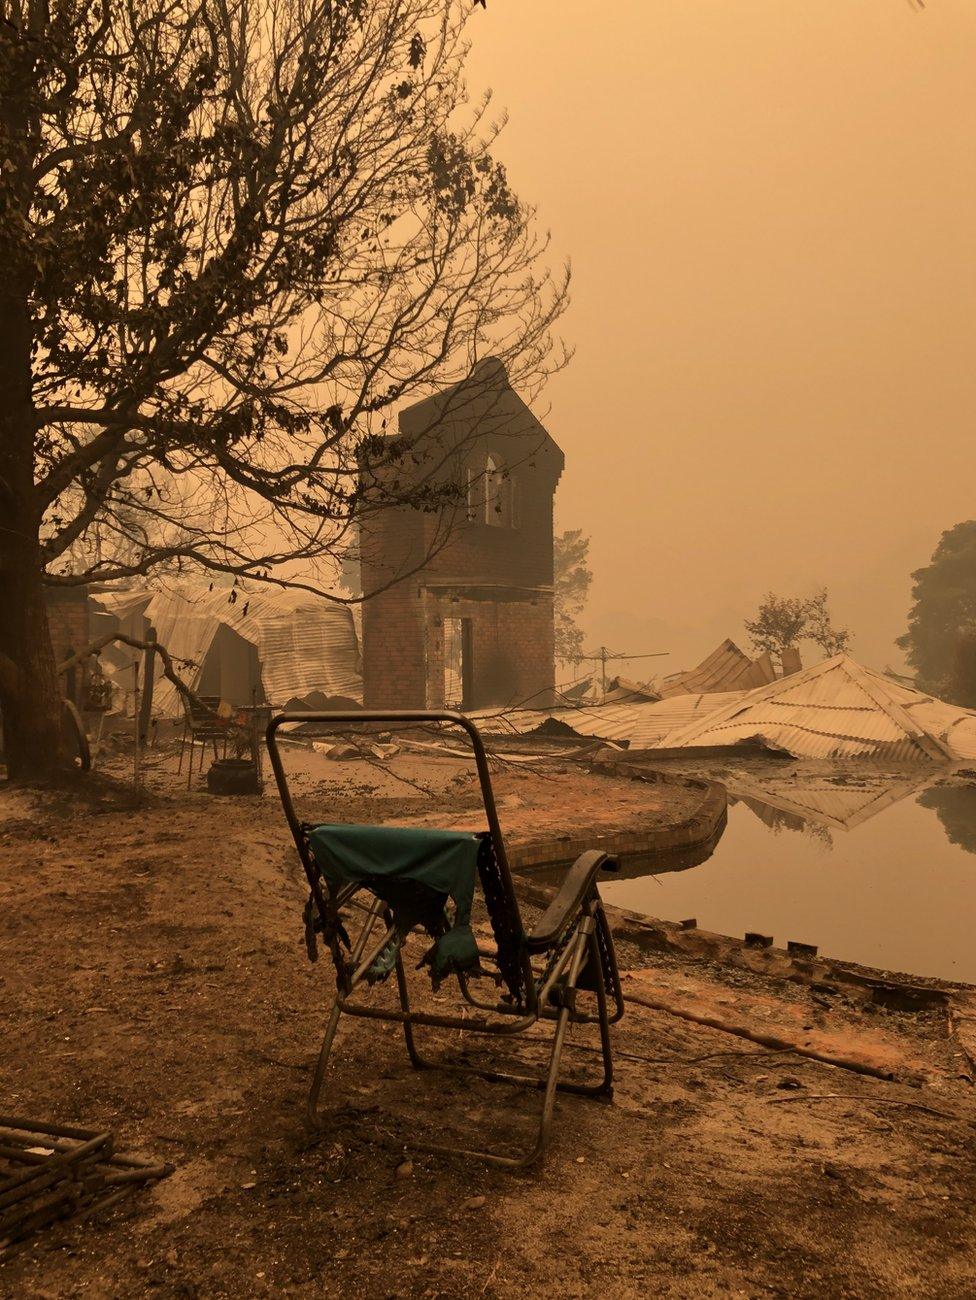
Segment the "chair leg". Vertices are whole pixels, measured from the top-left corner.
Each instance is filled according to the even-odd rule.
[[[525,1167],[544,1157],[552,1122],[559,1071],[567,1026],[569,1021],[569,1006],[564,1004],[558,1014],[546,1082],[538,1135],[535,1147],[520,1163]],[[568,974],[566,985],[567,992],[575,990],[586,949],[593,937],[592,918],[584,918]]]
[[[585,947],[593,964],[595,973],[595,993],[597,1001],[597,1015],[595,1019],[599,1027],[601,1043],[602,1069],[603,1076],[599,1083],[561,1082],[557,1084],[558,1090],[576,1095],[609,1100],[613,1098],[613,1070],[612,1047],[610,1036],[610,1022],[606,990],[597,934],[595,929],[588,935]]]
[[[564,1091],[578,1095],[611,1097],[613,1073],[607,998],[594,916],[586,915],[581,922],[565,970],[564,998],[555,1016],[546,1023],[555,1023],[547,1071],[542,1078],[510,1075],[468,1066],[459,1067],[465,1072],[504,1082],[533,1086],[544,1093],[535,1143],[523,1156],[511,1156],[438,1144],[417,1143],[417,1149],[446,1155],[467,1157],[510,1169],[524,1169],[544,1157],[551,1130],[557,1092]],[[574,993],[587,956],[593,962],[603,1065],[603,1079],[597,1084],[560,1083],[559,1076],[567,1029],[571,1018]],[[324,1039],[317,1060],[308,1100],[307,1118],[311,1128],[319,1127],[318,1102],[339,1019],[343,1009],[341,998],[337,998],[331,1010]],[[412,1065],[418,1069],[430,1067],[433,1063],[425,1060],[417,1050],[412,1024],[402,1022],[407,1049]],[[396,977],[401,1010],[410,1014],[409,991],[401,954],[397,954]],[[361,958],[372,923],[380,915],[377,909],[357,940],[352,957],[353,963]]]
[[[184,726],[181,740],[180,753],[178,765],[178,775],[181,774],[186,742],[187,725],[185,717],[184,719]]]
[[[612,1047],[610,1037],[607,997],[598,937],[595,929],[589,943],[591,960],[595,973],[596,992],[604,1074],[603,1082],[596,1094],[612,1098],[613,1094],[613,1070]]]
[[[313,1128],[319,1128],[318,1103],[325,1072],[342,1009],[339,998],[336,999],[331,1010],[322,1044],[317,1059],[307,1101],[306,1114],[309,1125]]]
[[[403,1024],[403,1030],[407,1050],[413,1069],[420,1069],[427,1068],[428,1064],[417,1051],[414,1037],[413,1026],[406,1020]],[[406,1014],[410,1012],[409,990],[402,960],[402,954],[398,951],[396,961],[396,977],[400,1003],[402,1009]]]
[[[320,1127],[320,1121],[318,1115],[318,1102],[325,1073],[342,1009],[342,996],[337,994],[332,1006],[322,1044],[317,1058],[306,1106],[306,1120],[312,1129]],[[381,908],[377,902],[371,908],[351,952],[350,960],[354,966],[361,957],[376,920],[380,916]]]
[[[529,1165],[543,1158],[547,1146],[553,1118],[559,1071],[565,1036],[569,1018],[568,1008],[561,1009],[557,1020],[546,1083],[536,1145],[523,1161],[523,1165]]]
[[[100,754],[105,717],[105,712],[100,712],[96,735],[92,749],[92,771],[94,769]]]

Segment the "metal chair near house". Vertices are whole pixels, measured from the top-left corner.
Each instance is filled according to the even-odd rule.
[[[316,960],[318,938],[328,947],[335,969],[337,990],[314,1071],[306,1109],[310,1124],[319,1126],[319,1099],[338,1023],[343,1014],[400,1024],[411,1064],[418,1069],[432,1065],[417,1048],[417,1029],[429,1027],[515,1040],[541,1022],[550,1026],[548,1067],[542,1075],[516,1074],[458,1063],[450,1065],[491,1081],[526,1085],[544,1092],[537,1136],[526,1153],[513,1155],[439,1143],[416,1144],[422,1149],[466,1157],[517,1170],[542,1157],[549,1135],[557,1090],[606,1100],[612,1097],[613,1071],[610,1026],[623,1016],[624,1005],[612,938],[596,885],[601,870],[616,870],[616,863],[600,851],[584,852],[570,868],[548,909],[529,930],[523,924],[495,804],[485,747],[476,726],[465,716],[445,711],[365,711],[326,713],[284,713],[272,719],[266,734],[269,756],[283,806],[311,890],[304,914],[309,959]],[[300,821],[292,801],[277,739],[281,727],[296,723],[362,724],[375,722],[400,725],[448,723],[464,729],[472,743],[487,827],[471,832]],[[435,991],[444,980],[456,977],[459,995],[476,1014],[459,1005],[459,1015],[412,1007],[401,947],[409,933],[420,928],[434,941],[424,957]],[[591,1081],[561,1080],[560,1066],[568,1024],[590,1023],[599,1026],[601,1063],[599,1076]],[[394,973],[397,1005],[385,1008],[356,998],[363,988],[383,981]],[[474,894],[480,886],[494,941],[478,942],[470,925]],[[475,995],[471,984],[475,975],[490,975],[500,993],[491,1001]],[[356,934],[353,918],[356,913],[362,921]]]
[[[185,749],[190,745],[187,788],[191,787],[193,766],[194,745],[197,741],[201,742],[199,771],[202,772],[204,759],[208,743],[213,747],[214,761],[218,758],[218,742],[223,745],[225,758],[231,720],[216,716],[221,702],[220,696],[198,696],[197,700],[189,701],[183,697],[184,723],[177,774],[181,773]]]

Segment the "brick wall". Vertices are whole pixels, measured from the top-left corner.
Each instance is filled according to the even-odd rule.
[[[491,582],[528,587],[551,586],[553,581],[553,482],[549,475],[526,469],[516,472],[521,494],[521,522],[519,527],[504,527],[468,520],[460,510],[453,521],[449,539],[424,567],[429,578],[446,581]],[[421,515],[426,551],[431,552],[438,536],[439,521],[435,515]]]
[[[541,593],[532,599],[476,600],[427,591],[423,597],[425,641],[426,682],[425,707],[444,707],[444,619],[470,619],[472,627],[471,707],[525,703],[542,708],[553,701],[553,607],[551,595]]]
[[[499,702],[523,702],[529,707],[547,707],[554,703],[555,670],[554,665],[554,625],[552,596],[546,595],[530,605],[507,604],[499,606],[498,636],[500,644],[505,645],[505,654],[514,666],[511,688]]]
[[[364,705],[368,708],[422,707],[426,691],[425,646],[422,603],[415,580],[408,585],[400,585],[366,602],[363,609],[363,655]]]
[[[408,575],[423,555],[423,524],[420,512],[396,509],[374,515],[361,528],[360,547],[363,590],[379,592],[363,604],[362,650],[365,706],[375,708],[418,707],[424,703],[425,680],[423,611],[418,578]]]
[[[90,604],[85,588],[49,588],[45,596],[49,627],[56,665],[64,662],[70,655],[83,649],[90,642]],[[62,678],[62,693],[81,707],[83,701],[88,673],[88,667],[84,666]]]
[[[533,701],[534,707],[544,707],[552,701],[554,685],[553,601],[551,592],[524,593],[501,590],[498,599],[468,598],[463,585],[447,593],[426,586],[424,574],[408,579],[365,602],[363,612],[364,704],[371,708],[439,707],[443,705],[444,661],[444,620],[450,618],[472,620],[472,707]]]

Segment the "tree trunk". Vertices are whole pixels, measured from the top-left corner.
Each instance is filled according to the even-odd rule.
[[[38,516],[33,481],[33,453],[34,433],[29,360],[29,319],[25,295],[16,295],[10,282],[0,285],[0,517],[4,521],[0,527],[0,706],[3,716],[4,747],[9,776],[21,779],[45,778],[61,765],[61,698],[45,605]]]
[[[36,539],[12,537],[5,523],[0,543],[0,704],[2,711],[4,748],[9,777],[28,780],[48,778],[69,762],[61,749],[61,697],[44,600]]]
[[[0,205],[0,703],[8,775],[20,779],[46,778],[64,764],[61,742],[61,698],[44,600],[39,508],[34,483],[35,431],[31,365],[32,325],[30,304],[33,269],[29,259],[28,222],[32,152],[29,102],[30,64],[27,46],[17,30],[7,25],[0,39],[5,42],[4,75],[0,90],[0,133],[6,146],[1,161],[4,188]]]

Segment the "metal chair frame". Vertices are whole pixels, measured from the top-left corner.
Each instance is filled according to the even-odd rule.
[[[334,937],[331,944],[338,985],[314,1071],[306,1107],[310,1126],[319,1127],[319,1099],[339,1020],[343,1014],[401,1024],[409,1060],[416,1070],[436,1066],[418,1052],[414,1029],[423,1026],[514,1038],[541,1021],[554,1022],[548,1065],[544,1076],[522,1075],[452,1063],[448,1066],[489,1080],[532,1087],[544,1093],[537,1135],[530,1149],[517,1156],[441,1144],[415,1144],[417,1149],[473,1158],[510,1169],[522,1169],[542,1157],[549,1137],[557,1091],[610,1100],[613,1092],[613,1065],[609,1027],[623,1016],[624,1006],[612,941],[595,881],[600,869],[614,870],[617,864],[599,851],[584,853],[570,869],[559,895],[531,934],[524,929],[497,813],[486,752],[477,726],[463,714],[447,711],[362,711],[279,714],[265,731],[270,760],[282,803],[311,890],[311,899],[327,935],[340,909],[352,903],[366,912],[364,922],[346,960]],[[402,954],[396,955],[395,974],[399,1008],[389,1009],[352,1001],[374,960],[393,936],[395,927],[389,907],[377,897],[365,908],[354,897],[364,887],[351,884],[332,895],[320,872],[291,798],[276,736],[282,725],[313,722],[421,724],[442,721],[462,728],[471,740],[490,837],[502,887],[504,906],[519,938],[519,961],[524,997],[520,1003],[501,1000],[486,1002],[474,996],[464,975],[457,976],[461,994],[467,1004],[485,1015],[453,1015],[412,1009]],[[559,1081],[559,1068],[569,1023],[598,1023],[601,1043],[602,1075],[594,1082]],[[590,971],[597,1014],[586,1012],[577,1005],[578,982],[584,969]],[[479,946],[479,957],[497,963],[498,951]],[[546,969],[537,975],[531,957],[547,957]],[[381,920],[380,937],[369,943]]]
[[[191,788],[193,771],[194,745],[199,738],[201,744],[199,772],[202,773],[208,741],[212,744],[215,762],[218,757],[218,741],[222,743],[225,757],[230,724],[216,716],[216,710],[220,703],[220,696],[200,696],[200,701],[204,708],[196,707],[184,699],[184,720],[177,774],[181,773],[184,754],[188,743],[190,748],[188,771],[187,789]]]

